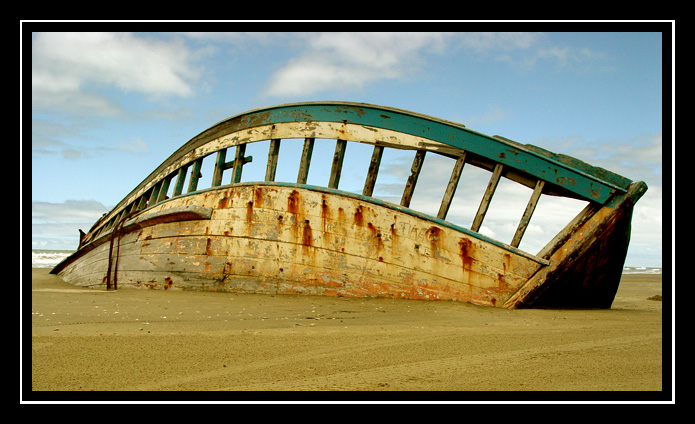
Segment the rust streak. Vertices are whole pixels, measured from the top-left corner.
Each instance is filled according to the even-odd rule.
[[[312,228],[311,228],[309,220],[305,220],[302,237],[302,244],[306,246],[311,246],[312,244]]]
[[[299,206],[300,202],[299,193],[295,190],[294,189],[288,197],[287,202],[287,209],[289,213],[295,214],[299,213]]]
[[[431,226],[426,232],[426,234],[430,242],[430,244],[433,250],[437,250],[438,249],[438,245],[441,235],[441,229],[437,227]]]
[[[331,215],[330,209],[326,199],[326,195],[322,195],[321,210],[321,215],[323,228],[323,232],[327,234],[327,223],[330,219]]]
[[[219,209],[225,209],[233,206],[233,199],[226,196],[219,200],[217,207]]]
[[[555,182],[559,185],[563,186],[568,185],[575,186],[577,181],[573,178],[569,177],[557,177]]]
[[[367,225],[368,228],[372,234],[372,237],[374,237],[376,241],[376,248],[377,252],[381,251],[382,250],[384,246],[381,233],[370,221]]]
[[[261,187],[256,187],[254,191],[254,198],[255,206],[257,207],[261,207],[263,203],[263,188]]]
[[[460,251],[460,255],[462,262],[462,267],[464,271],[470,271],[472,264],[473,260],[471,256],[472,250],[472,245],[471,241],[463,238],[461,238],[459,242]]]
[[[361,205],[356,208],[354,215],[354,223],[359,226],[363,226],[363,214],[362,207]]]
[[[503,274],[498,273],[497,275],[498,279],[498,289],[501,291],[505,291],[509,289],[509,285],[506,280]]]
[[[252,223],[253,217],[253,211],[254,205],[253,201],[249,201],[247,204],[246,216],[246,220],[248,223]]]

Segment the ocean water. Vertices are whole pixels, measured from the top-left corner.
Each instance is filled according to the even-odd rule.
[[[74,252],[70,250],[52,250],[32,249],[32,268],[52,268]]]
[[[623,274],[661,274],[663,269],[659,267],[623,267]]]
[[[68,250],[43,250],[37,249],[32,251],[32,268],[52,268],[75,251]],[[657,267],[623,267],[623,274],[662,274],[662,269]]]

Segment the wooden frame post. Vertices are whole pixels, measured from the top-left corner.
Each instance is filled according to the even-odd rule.
[[[153,205],[156,203],[159,193],[161,185],[161,182],[156,184],[152,187],[152,189],[147,205],[148,207]]]
[[[140,196],[137,207],[136,208],[137,211],[144,209],[147,205],[148,196],[146,193],[141,196]]]
[[[213,187],[220,186],[222,182],[222,178],[223,172],[225,169],[226,154],[227,150],[226,148],[218,151],[217,153],[212,182],[211,186]]]
[[[383,154],[384,147],[376,145],[375,144],[371,159],[363,190],[363,195],[366,196],[371,197],[373,193],[374,188],[377,177],[380,164]]]
[[[173,179],[174,174],[170,174],[170,175],[166,177],[162,180],[160,190],[157,199],[156,203],[166,200],[171,180]]]
[[[437,217],[441,219],[445,219],[447,215],[459,181],[465,163],[466,153],[464,152],[457,160],[452,171],[450,179],[439,209]]]
[[[482,200],[472,225],[471,228],[472,231],[478,232],[481,226],[499,181],[503,169],[503,165],[499,163],[495,165],[493,172]]]
[[[192,192],[197,190],[197,186],[200,178],[202,178],[202,175],[200,171],[202,164],[204,158],[198,158],[194,163],[192,169],[188,187],[187,192],[188,193]]]
[[[178,196],[182,194],[183,187],[185,180],[188,168],[188,165],[186,165],[181,167],[178,171],[177,179],[174,188],[173,195],[174,197]]]
[[[329,188],[336,189],[338,188],[347,142],[346,140],[336,139],[336,147],[334,155],[333,160],[328,186]]]
[[[281,140],[279,139],[271,139],[270,142],[268,157],[267,165],[266,169],[265,180],[270,182],[274,181],[277,169],[277,165],[278,161],[280,144]]]
[[[412,198],[419,174],[423,165],[426,152],[425,150],[418,150],[414,158],[411,168],[411,173],[407,181],[402,197],[400,205],[405,207],[409,207]]]
[[[244,163],[250,162],[252,158],[246,158],[245,156],[246,144],[239,144],[236,148],[236,153],[235,158],[232,165],[233,170],[232,173],[231,183],[233,184],[241,182],[242,171]]]
[[[308,176],[315,139],[313,138],[305,138],[301,159],[298,172],[297,181],[298,184],[306,184]]]
[[[517,229],[511,242],[511,246],[518,247],[532,216],[538,202],[545,183],[544,181],[539,179],[530,198],[524,213],[521,219]]]

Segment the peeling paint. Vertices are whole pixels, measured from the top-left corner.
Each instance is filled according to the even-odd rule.
[[[570,259],[592,269],[592,278],[603,281],[605,269],[619,269],[614,239],[624,242],[634,203],[646,191],[646,186],[572,158],[532,146],[467,130],[465,126],[392,108],[350,103],[313,102],[260,109],[234,116],[201,133],[178,150],[80,238],[79,250],[51,271],[76,284],[95,285],[110,280],[97,270],[105,263],[127,284],[152,288],[390,297],[414,299],[459,300],[494,306],[519,307],[553,279],[573,281],[574,276],[559,276],[558,264]],[[383,146],[417,151],[400,206],[369,197],[373,185],[365,185],[365,197],[337,190],[341,167],[334,163],[328,188],[274,182],[240,183],[246,143],[270,139],[275,160],[281,138],[335,138],[341,149],[348,140],[375,145],[368,181],[375,181]],[[536,188],[533,193],[559,195],[589,200],[591,207],[580,223],[555,239],[545,258],[528,254],[477,232],[500,176]],[[495,170],[472,227],[468,230],[408,208],[425,152],[441,153],[477,167]],[[212,188],[199,188],[200,167],[205,157],[232,147],[237,149],[235,162],[224,162],[223,153],[219,153]],[[219,186],[224,170],[233,169],[232,185]],[[585,259],[606,244],[613,246],[611,254]],[[176,177],[173,199],[166,199],[169,183]],[[268,161],[268,175],[273,175],[278,161]],[[187,193],[182,188],[189,166],[190,180]],[[523,231],[518,230],[512,246],[517,246]],[[80,269],[79,263],[95,264]],[[456,185],[446,188],[450,194]]]

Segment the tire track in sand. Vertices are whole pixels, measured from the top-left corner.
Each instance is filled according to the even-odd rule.
[[[588,350],[603,349],[624,345],[647,344],[653,340],[662,338],[661,334],[633,336],[570,343],[557,345],[480,354],[474,354],[435,359],[413,363],[407,363],[320,376],[302,380],[290,380],[262,382],[241,387],[229,387],[219,390],[252,391],[347,391],[374,390],[407,390],[408,384],[415,384],[420,388],[423,382],[434,382],[448,378],[453,374],[465,374],[468,370],[485,366],[490,367],[491,363],[508,362],[519,362],[539,356],[558,355]]]
[[[411,344],[429,342],[449,337],[428,334],[392,340],[356,344],[338,351],[334,348],[318,350],[298,357],[281,357],[236,366],[232,365],[222,370],[213,370],[177,378],[169,379],[138,386],[130,390],[176,390],[287,391],[349,391],[372,390],[408,390],[408,386],[420,387],[427,382],[435,383],[440,380],[450,378],[452,374],[465,375],[469,370],[499,366],[503,363],[519,363],[541,356],[564,355],[578,352],[653,343],[653,339],[662,339],[662,334],[631,336],[568,343],[502,351],[458,355],[419,361],[414,361],[391,365],[367,367],[353,371],[344,371],[304,378],[295,375],[275,381],[268,373],[254,373],[290,363],[301,364],[346,356]],[[266,380],[251,384],[233,384],[235,375],[264,375]]]
[[[240,390],[236,388],[228,388],[228,381],[235,374],[249,374],[261,370],[290,364],[313,363],[323,360],[349,355],[361,354],[367,351],[376,351],[414,343],[421,343],[451,336],[439,336],[428,334],[423,334],[393,339],[357,343],[351,346],[341,346],[340,351],[333,348],[318,349],[311,352],[306,352],[294,357],[290,356],[279,356],[271,359],[255,361],[251,363],[236,365],[227,365],[224,370],[217,369],[158,381],[134,386],[124,390],[143,390],[147,391],[158,390],[200,390]],[[221,385],[214,383],[220,380],[225,380],[225,384]],[[197,386],[201,388],[191,388]]]

